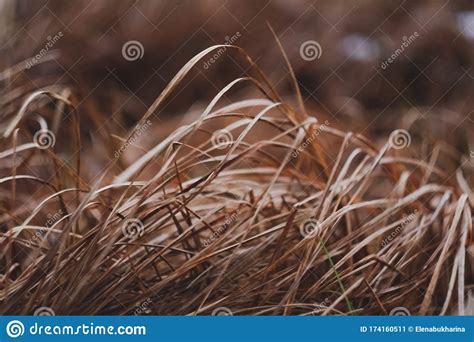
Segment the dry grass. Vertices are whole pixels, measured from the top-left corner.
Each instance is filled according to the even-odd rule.
[[[172,134],[147,149],[136,148],[141,138],[150,140],[161,129],[156,110],[180,87],[185,75],[210,52],[220,47],[213,46],[193,58],[180,71],[127,137],[119,139],[105,128],[97,133],[79,125],[81,121],[100,122],[99,112],[77,113],[74,108],[80,100],[69,90],[51,86],[34,93],[20,86],[7,88],[0,97],[3,105],[1,131],[0,314],[32,314],[37,307],[48,306],[58,314],[133,314],[140,305],[140,313],[189,315],[210,313],[225,306],[236,315],[353,315],[386,314],[396,307],[405,307],[413,314],[465,314],[465,298],[473,283],[473,260],[468,251],[472,243],[472,214],[474,197],[467,180],[467,169],[460,167],[453,176],[438,161],[446,149],[435,147],[429,164],[417,158],[414,144],[400,150],[396,144],[405,132],[398,131],[380,147],[360,136],[308,115],[301,103],[296,109],[282,100],[250,58],[237,48],[253,67],[252,77],[235,80],[220,91],[197,117],[191,111]],[[53,131],[57,144],[43,150],[31,141],[39,127]],[[256,96],[229,100],[228,94],[243,87]],[[9,78],[20,70],[12,67],[1,75]]]

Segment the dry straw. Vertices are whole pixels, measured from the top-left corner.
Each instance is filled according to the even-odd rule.
[[[402,306],[412,314],[465,314],[464,300],[472,283],[472,256],[466,252],[471,243],[473,196],[461,168],[453,178],[434,160],[428,164],[411,155],[410,148],[394,149],[387,137],[385,146],[375,146],[363,137],[329,125],[307,115],[300,93],[295,90],[298,109],[283,101],[261,71],[239,47],[225,45],[226,50],[236,50],[249,62],[254,76],[234,80],[219,91],[197,119],[180,127],[145,151],[139,149],[131,162],[112,154],[149,121],[154,122],[157,110],[181,85],[183,78],[207,56],[222,47],[218,45],[199,53],[182,68],[141,119],[134,130],[114,147],[104,134],[94,134],[91,141],[111,155],[93,158],[110,162],[92,178],[94,161],[77,152],[89,143],[74,110],[76,102],[67,90],[51,86],[30,94],[20,87],[2,92],[1,180],[2,212],[0,230],[0,314],[31,314],[39,307],[49,307],[55,314],[147,314],[204,315],[219,311],[236,315],[352,315],[386,314]],[[32,126],[54,133],[55,145],[40,149],[33,141]],[[256,96],[228,102],[223,101],[232,90],[244,87],[255,89]],[[213,131],[227,132],[225,146],[215,143]],[[72,116],[54,127],[59,115],[67,109]],[[19,72],[18,65],[3,75]],[[52,223],[47,217],[62,212]],[[68,155],[64,153],[64,143],[71,147]],[[160,129],[154,124],[147,129]]]

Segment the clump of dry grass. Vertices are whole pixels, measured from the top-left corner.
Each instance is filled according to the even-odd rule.
[[[97,113],[75,113],[76,100],[67,89],[47,88],[26,97],[20,86],[3,92],[1,147],[0,304],[0,314],[31,314],[39,307],[49,307],[57,314],[208,314],[224,309],[237,315],[386,314],[396,307],[404,307],[414,314],[465,314],[465,299],[472,285],[473,268],[471,255],[473,194],[461,167],[452,178],[436,160],[444,152],[437,150],[428,164],[417,158],[406,131],[395,131],[383,146],[375,146],[363,137],[307,115],[301,101],[296,109],[283,101],[247,55],[239,49],[253,67],[255,77],[237,79],[221,90],[197,117],[189,114],[171,135],[147,149],[132,147],[139,137],[151,136],[160,129],[157,111],[196,63],[220,46],[204,50],[184,66],[128,136],[120,139],[107,133],[107,125],[99,134],[79,125],[83,121],[97,122]],[[232,101],[226,96],[238,87],[254,87],[258,96]]]

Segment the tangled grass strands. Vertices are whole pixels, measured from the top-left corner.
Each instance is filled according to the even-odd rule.
[[[474,200],[467,176],[460,166],[452,176],[438,160],[452,151],[440,147],[428,162],[417,158],[415,146],[395,150],[389,136],[381,146],[358,134],[345,131],[342,127],[328,126],[285,103],[260,70],[256,71],[260,81],[247,77],[238,78],[224,86],[191,122],[184,123],[163,140],[152,140],[159,127],[148,125],[150,139],[115,157],[102,155],[111,148],[95,148],[97,144],[107,145],[114,134],[122,144],[128,143],[148,120],[155,120],[157,112],[199,60],[219,46],[201,52],[185,65],[125,138],[115,133],[85,133],[79,124],[83,116],[98,119],[98,113],[76,113],[72,122],[55,131],[56,145],[44,150],[31,143],[32,110],[41,109],[40,127],[47,128],[58,112],[47,106],[52,101],[58,101],[74,112],[78,111],[74,97],[48,92],[49,101],[36,101],[45,91],[39,90],[25,99],[7,100],[17,106],[16,112],[7,112],[2,136],[0,190],[3,198],[15,197],[15,205],[2,212],[0,231],[0,314],[32,314],[38,306],[50,307],[57,314],[132,314],[146,301],[148,314],[208,315],[223,307],[234,315],[328,315],[387,314],[394,308],[403,307],[413,314],[466,313],[464,300],[472,285],[473,259],[468,250],[472,243],[472,206]],[[228,102],[237,86],[255,90],[251,97]],[[73,151],[67,150],[62,143],[72,134],[76,135]],[[226,132],[225,139],[215,139],[216,132]]]

